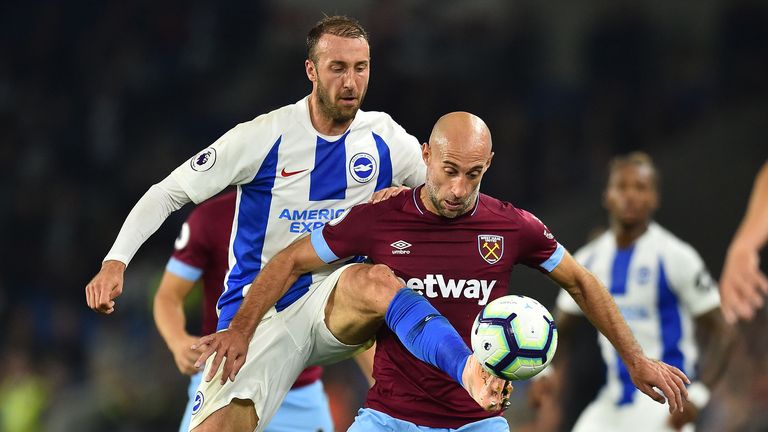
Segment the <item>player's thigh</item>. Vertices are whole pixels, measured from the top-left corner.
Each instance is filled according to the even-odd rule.
[[[323,388],[322,381],[319,380],[308,385],[289,391],[277,412],[266,427],[265,432],[301,432],[305,431],[318,432],[333,432],[334,428],[328,400]]]
[[[344,268],[329,298],[325,308],[326,322],[332,333],[340,340],[349,344],[357,344],[365,342],[374,334],[382,323],[389,304],[393,297],[403,286],[402,280],[396,277],[388,267],[382,265],[354,264]]]
[[[260,323],[250,343],[245,362],[234,381],[226,380],[224,385],[220,383],[223,368],[221,366],[210,382],[202,380],[195,396],[191,420],[191,427],[215,423],[223,413],[213,414],[226,407],[224,412],[233,411],[234,415],[248,417],[252,411],[265,426],[277,410],[284,397],[306,365],[310,350],[311,324],[305,321],[302,328],[292,332],[289,328],[282,313],[272,313]],[[235,400],[247,401],[244,409],[227,407]],[[205,364],[204,377],[208,374],[213,360],[212,356]],[[298,320],[291,325],[298,326],[303,324]]]
[[[346,338],[328,325],[327,315],[336,313],[336,318],[345,316],[340,311],[342,307],[333,304],[338,281],[350,268],[358,266],[357,264],[351,264],[337,269],[323,279],[312,284],[307,294],[299,300],[300,305],[293,304],[281,313],[297,316],[292,322],[311,323],[311,352],[309,358],[308,365],[325,365],[334,363],[350,357],[370,347],[378,325],[374,325],[361,331],[359,326],[354,329],[356,339]],[[349,317],[343,317],[344,322],[355,322],[356,326],[366,321]]]

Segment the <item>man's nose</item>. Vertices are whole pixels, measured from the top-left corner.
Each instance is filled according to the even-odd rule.
[[[452,194],[457,198],[465,198],[467,194],[468,187],[467,186],[467,180],[463,176],[459,176],[452,182],[451,189]]]

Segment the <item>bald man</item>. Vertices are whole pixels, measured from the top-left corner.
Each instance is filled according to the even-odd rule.
[[[473,319],[486,303],[509,292],[508,281],[513,266],[518,263],[539,269],[565,288],[631,367],[630,374],[639,389],[662,404],[666,399],[652,389],[656,387],[667,396],[671,411],[682,407],[687,377],[676,368],[645,357],[605,288],[570,256],[538,218],[510,204],[479,193],[480,183],[493,158],[491,133],[481,118],[462,111],[440,117],[421,153],[427,166],[426,184],[381,202],[359,205],[277,254],[253,283],[229,330],[200,339],[205,350],[199,361],[208,360],[206,380],[241,379],[245,375],[297,373],[307,365],[335,361],[367,343],[375,335],[377,346],[373,374],[375,382],[350,431],[389,430],[414,430],[509,431],[508,423],[500,415],[507,404],[511,387],[483,371],[468,347]],[[367,255],[375,265],[353,264],[340,268],[326,279],[327,283],[307,294],[304,310],[272,313],[270,308],[297,276],[344,258]],[[262,359],[273,344],[286,345],[285,339],[296,341],[289,356],[284,350],[275,360]],[[289,332],[290,338],[274,336],[277,331]],[[337,350],[328,350],[331,340]]]

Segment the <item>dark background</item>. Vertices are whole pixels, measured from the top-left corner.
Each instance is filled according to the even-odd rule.
[[[768,5],[758,1],[531,1],[338,0],[334,1],[34,1],[0,3],[0,191],[4,197],[0,218],[0,352],[0,430],[132,431],[175,430],[185,400],[186,380],[179,375],[151,320],[151,299],[187,208],[173,215],[139,252],[128,268],[125,291],[113,316],[98,316],[85,307],[84,286],[95,273],[132,205],[148,187],[236,124],[304,97],[311,89],[303,70],[305,33],[324,14],[344,13],[358,18],[371,34],[372,72],[365,110],[385,111],[423,142],[438,116],[453,110],[471,111],[485,119],[493,134],[496,155],[482,190],[536,213],[572,252],[582,245],[592,230],[607,224],[600,198],[608,161],[614,154],[643,149],[656,159],[662,174],[662,206],[656,220],[699,250],[714,276],[718,277],[727,245],[744,210],[753,177],[768,155]],[[704,428],[748,430],[724,411],[758,412],[768,406],[767,375],[742,369],[737,382],[752,383],[758,389],[721,392],[722,408],[705,418]],[[340,428],[348,424],[364,393],[362,377],[345,365],[327,370],[326,381]],[[532,295],[551,307],[557,290],[535,272],[523,269],[513,273],[514,291]],[[529,419],[523,383],[510,416],[514,429]],[[766,341],[764,334],[746,329],[758,343]],[[600,366],[590,361],[583,368],[598,371]],[[758,361],[744,353],[743,362]]]

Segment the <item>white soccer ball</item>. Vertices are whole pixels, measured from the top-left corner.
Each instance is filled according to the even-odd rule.
[[[534,376],[546,368],[553,358],[557,346],[558,336],[553,317],[547,309],[537,301],[526,296],[508,295],[497,299],[486,305],[476,318],[472,329],[471,340],[474,355],[488,372],[498,377],[508,380],[524,380]]]

